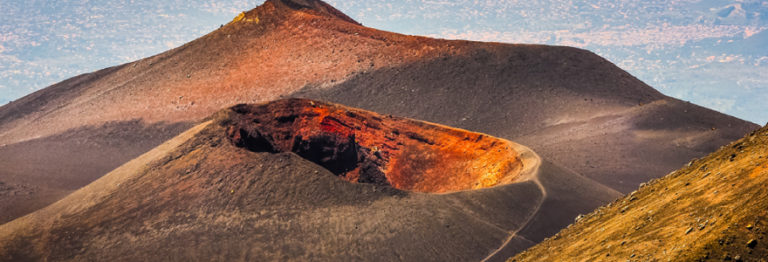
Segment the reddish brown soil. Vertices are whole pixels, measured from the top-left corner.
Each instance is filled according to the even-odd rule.
[[[141,119],[152,123],[162,121],[197,121],[223,108],[240,103],[266,102],[287,95],[306,86],[331,86],[341,82],[358,73],[396,66],[426,59],[462,54],[476,48],[473,43],[464,41],[449,41],[396,34],[363,27],[328,5],[319,1],[300,1],[270,0],[246,13],[245,17],[183,46],[149,58],[61,83],[56,90],[47,90],[10,104],[5,112],[0,112],[0,143],[9,143],[38,136],[44,136],[87,125],[97,125],[105,122]]]
[[[236,119],[228,129],[230,140],[236,145],[257,152],[293,152],[324,167],[347,181],[388,185],[404,190],[438,193],[484,188],[513,182],[518,178],[523,165],[518,154],[509,141],[478,133],[407,119],[381,115],[371,112],[304,99],[288,99],[261,105],[239,105],[231,109],[237,113]]]
[[[547,192],[540,211],[517,236],[525,240],[505,247],[510,252],[539,241],[567,225],[578,214],[590,210],[608,199],[595,197],[599,185],[578,175],[584,175],[624,192],[631,191],[639,183],[673,170],[693,157],[701,156],[757,127],[752,124],[664,96],[604,59],[588,51],[565,47],[451,41],[396,34],[363,27],[318,0],[269,0],[263,5],[215,31],[183,46],[153,57],[69,79],[11,103],[0,108],[0,180],[9,184],[26,183],[41,189],[29,198],[40,206],[56,201],[54,197],[42,197],[49,181],[59,181],[68,187],[88,182],[180,131],[175,128],[159,128],[160,134],[151,139],[144,137],[147,133],[129,131],[144,126],[170,126],[199,121],[217,111],[241,103],[265,102],[304,91],[308,97],[384,113],[414,118],[486,133],[528,145],[546,159],[562,166],[539,179]],[[135,123],[117,132],[104,132],[104,123]],[[527,203],[508,199],[532,199],[529,193],[523,197],[493,197],[507,204]],[[14,198],[1,201],[4,206],[31,206]],[[525,219],[525,212],[514,215],[498,213],[504,219]],[[76,130],[76,135],[62,142],[60,134]],[[211,167],[212,172],[231,171],[226,167]],[[472,207],[492,209],[488,204],[478,204]],[[442,250],[470,249],[463,245]],[[272,197],[273,201],[284,201],[286,196]],[[399,260],[397,252],[391,257],[381,260]],[[390,165],[405,165],[390,158]],[[296,235],[307,236],[305,229]],[[411,247],[414,242],[399,242]],[[415,237],[421,239],[432,231]],[[464,232],[476,231],[468,226]]]
[[[50,204],[63,195],[57,191],[56,198],[37,199],[58,189],[43,187],[48,181],[76,177],[77,182],[63,181],[61,187],[80,187],[136,156],[133,144],[141,144],[141,150],[147,150],[163,141],[153,138],[147,142],[134,142],[133,137],[141,134],[126,135],[121,132],[96,137],[91,134],[84,134],[71,140],[109,140],[111,144],[78,143],[88,148],[61,152],[50,152],[47,147],[63,147],[59,135],[80,130],[92,130],[93,134],[102,135],[102,127],[110,123],[123,122],[138,123],[128,129],[167,125],[171,127],[198,121],[223,108],[242,103],[264,102],[288,95],[307,86],[331,87],[357,74],[443,56],[458,55],[471,49],[478,44],[462,41],[449,41],[396,34],[363,27],[321,1],[299,1],[271,0],[246,14],[242,20],[230,23],[207,35],[178,48],[138,61],[71,78],[0,107],[0,147],[0,166],[6,165],[12,168],[0,168],[0,181],[8,183],[20,177],[33,186],[40,186],[41,192],[28,196],[36,208]],[[40,155],[55,154],[57,158],[38,161],[9,161],[19,155]],[[98,168],[85,167],[77,169],[62,168],[101,160],[105,151],[118,153],[101,162]],[[3,206],[31,206],[14,199],[3,199]],[[177,135],[182,129],[168,127],[169,132],[162,134],[163,140]],[[17,149],[31,141],[42,146],[32,149]],[[0,219],[3,223],[29,211],[25,207],[22,212]],[[79,181],[88,178],[84,184]]]
[[[0,261],[192,261],[203,260],[226,261],[480,261],[491,253],[507,255],[496,251],[502,243],[511,253],[530,246],[535,235],[515,233],[530,226],[533,216],[541,216],[550,221],[548,225],[559,229],[558,220],[570,214],[587,212],[600,204],[619,197],[617,193],[590,180],[547,163],[528,165],[538,159],[534,153],[519,145],[514,147],[526,166],[522,173],[527,179],[483,189],[437,194],[412,192],[372,183],[350,183],[342,180],[322,161],[310,162],[307,154],[259,152],[286,146],[299,135],[329,135],[343,143],[319,147],[330,151],[322,156],[334,156],[339,144],[357,147],[369,158],[374,143],[388,144],[384,133],[400,129],[400,135],[390,136],[404,145],[428,144],[417,149],[463,157],[450,149],[466,148],[473,153],[502,140],[484,136],[479,142],[477,134],[416,121],[378,115],[344,107],[303,100],[284,100],[260,106],[239,106],[221,111],[202,123],[131,161],[50,206],[0,226]],[[396,169],[404,162],[382,162],[384,169]],[[406,155],[411,148],[396,148],[385,153]],[[496,154],[504,161],[515,156],[514,152]],[[441,168],[444,173],[455,173],[454,165]],[[409,137],[408,131],[419,131],[419,138]],[[549,205],[547,199],[553,196],[559,205]],[[312,144],[303,152],[316,152]],[[440,167],[416,163],[432,170]],[[299,145],[311,139],[298,139]]]

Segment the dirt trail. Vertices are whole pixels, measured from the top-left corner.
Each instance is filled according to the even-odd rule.
[[[538,180],[539,169],[541,165],[542,161],[541,157],[529,148],[520,144],[514,142],[510,142],[514,150],[520,154],[520,158],[523,164],[523,168],[520,172],[520,175],[517,182],[532,181],[536,183],[541,189],[546,197],[546,192],[544,188]]]
[[[505,241],[501,245],[485,258],[481,262],[486,262],[493,258],[513,240],[521,230],[525,228],[533,219],[539,211],[547,196],[546,188],[543,186],[539,179],[540,169],[542,161],[541,157],[529,148],[520,144],[512,142],[514,150],[520,154],[521,161],[523,162],[523,169],[520,173],[519,182],[530,181],[534,182],[539,188],[542,194],[536,208],[529,216],[523,224],[517,229],[509,232],[509,235]]]

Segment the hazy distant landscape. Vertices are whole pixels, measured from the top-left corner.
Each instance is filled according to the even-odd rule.
[[[692,102],[760,124],[768,123],[768,117],[758,113],[768,110],[762,101],[768,99],[768,8],[768,2],[757,0],[719,1],[680,0],[674,1],[504,1],[394,1],[383,3],[376,1],[332,1],[331,4],[366,26],[408,34],[470,40],[565,45],[586,48],[606,58],[667,95]],[[0,8],[8,14],[0,17],[0,105],[74,75],[156,54],[196,38],[231,20],[239,11],[251,9],[262,2],[240,1],[221,2],[196,0],[183,2],[151,1],[136,2],[129,5],[116,1],[82,4],[63,2],[47,2],[43,4],[14,0],[0,2]]]
[[[363,3],[313,0],[267,0],[255,7],[207,2],[142,3],[105,8],[87,3],[54,2],[41,5],[3,1],[13,15],[0,21],[0,90],[7,101],[0,109],[0,261],[618,261],[763,261],[768,255],[768,150],[768,129],[752,122],[765,120],[764,53],[766,3],[741,1],[712,5],[697,1],[595,2],[591,3],[487,1]]]

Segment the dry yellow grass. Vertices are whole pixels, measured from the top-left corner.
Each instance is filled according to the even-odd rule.
[[[514,261],[708,261],[712,260],[739,261],[765,261],[768,254],[768,240],[765,233],[768,228],[768,140],[768,128],[764,128],[737,141],[702,159],[693,161],[685,167],[663,178],[650,182],[631,194],[593,212],[549,239],[509,260]]]

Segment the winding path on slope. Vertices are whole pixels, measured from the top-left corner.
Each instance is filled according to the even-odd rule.
[[[501,245],[485,258],[481,262],[485,262],[495,258],[497,254],[503,250],[518,234],[521,231],[530,223],[539,211],[544,201],[547,197],[547,193],[546,189],[539,180],[540,169],[542,161],[541,157],[529,148],[520,144],[512,142],[514,146],[514,150],[520,154],[520,158],[523,163],[523,169],[520,174],[520,182],[525,181],[532,181],[538,186],[542,194],[537,206],[522,225],[517,229],[509,232],[509,236],[507,238]]]
[[[493,261],[514,255],[571,222],[573,215],[586,212],[617,195],[600,189],[595,182],[552,164],[526,146],[478,133],[313,101],[285,100],[261,105],[237,106],[213,115],[211,119],[114,171],[53,205],[0,227],[0,257],[35,258],[119,259],[122,253],[152,261],[158,259],[156,250],[167,250],[163,255],[182,261],[199,257],[242,258],[243,254],[254,260],[311,260],[432,261],[436,260]],[[431,174],[418,181],[454,181],[440,187],[412,186],[434,184],[396,184],[403,179],[376,180],[375,169],[400,171],[397,167]],[[344,148],[357,148],[357,159],[368,171],[354,172],[357,168],[336,169],[334,159],[347,160]],[[456,180],[456,170],[473,170],[468,176],[482,180]],[[500,173],[490,184],[481,183],[488,173]],[[285,141],[308,146],[286,151]],[[391,148],[374,139],[394,138]],[[503,159],[513,162],[513,166],[497,165]],[[455,169],[456,160],[463,160],[468,164]],[[413,162],[408,159],[432,159],[426,162]],[[316,157],[315,152],[337,157]],[[597,192],[599,198],[584,197]],[[286,129],[293,132],[286,141]],[[190,214],[180,220],[178,214]]]

